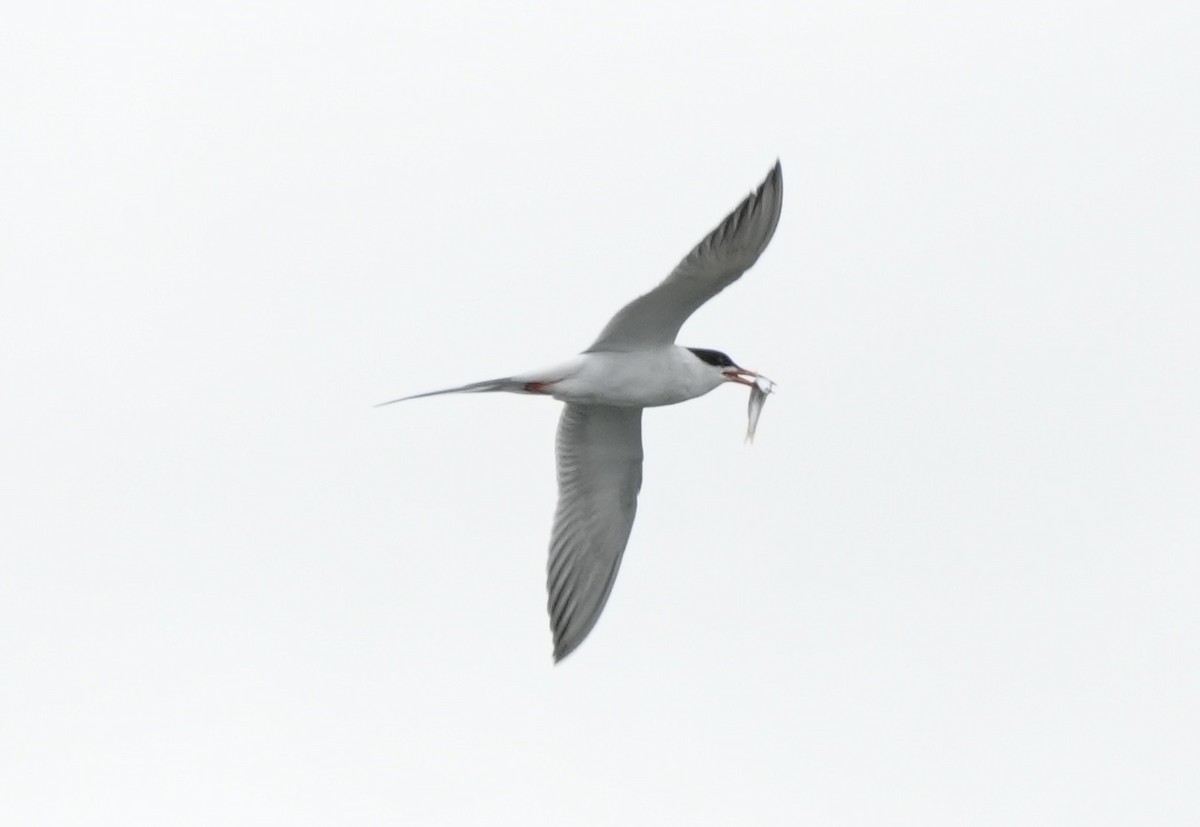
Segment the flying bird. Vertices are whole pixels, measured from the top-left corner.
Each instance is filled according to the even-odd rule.
[[[564,403],[556,438],[558,501],[551,536],[547,574],[549,610],[556,662],[573,652],[592,630],[609,596],[632,529],[642,477],[641,421],[643,408],[687,402],[729,382],[752,386],[766,378],[741,367],[722,351],[674,345],[679,329],[695,310],[739,278],[762,254],[776,230],[782,206],[782,169],[778,160],[761,184],[677,265],[668,277],[649,292],[628,303],[606,325],[595,342],[580,355],[544,369],[393,400],[381,405],[442,394],[500,392],[550,396]]]

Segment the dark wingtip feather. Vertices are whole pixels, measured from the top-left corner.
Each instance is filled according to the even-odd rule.
[[[739,244],[735,239],[747,223],[759,218],[764,209],[771,211],[772,215],[761,228],[761,234],[757,237],[752,235],[740,240],[740,245],[748,245],[752,256],[742,269],[748,269],[765,249],[773,236],[778,223],[782,205],[782,162],[778,159],[759,185],[685,258],[685,262],[695,257],[711,254],[715,247],[730,243]],[[747,233],[753,233],[754,229],[746,229]]]
[[[557,664],[575,651],[582,642],[583,638],[576,636],[571,639],[556,639],[554,644],[553,657],[554,664]]]

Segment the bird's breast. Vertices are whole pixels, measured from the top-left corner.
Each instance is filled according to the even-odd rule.
[[[623,407],[651,407],[675,404],[703,395],[720,383],[691,365],[688,360],[695,360],[689,355],[682,357],[677,351],[681,348],[673,348],[629,353],[607,352],[584,353],[580,358],[578,370],[553,385],[551,389],[553,396],[561,401],[578,404],[599,404]]]

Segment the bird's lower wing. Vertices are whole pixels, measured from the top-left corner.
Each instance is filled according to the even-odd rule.
[[[641,408],[567,404],[561,416],[556,443],[559,497],[551,539],[548,567],[548,605],[554,640],[554,655],[556,662],[572,652],[590,632],[602,611],[612,587],[633,525],[642,476]]]
[[[682,260],[668,277],[650,292],[630,302],[611,319],[589,351],[628,351],[673,343],[681,327],[694,311],[738,278],[755,263],[773,237],[781,212],[783,190],[781,166],[778,161],[756,191],[752,193]]]

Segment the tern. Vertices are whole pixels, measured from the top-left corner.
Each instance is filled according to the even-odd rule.
[[[754,386],[761,375],[739,366],[722,351],[678,346],[674,342],[683,323],[702,305],[735,281],[757,261],[775,233],[782,206],[782,169],[778,160],[761,184],[709,234],[655,288],[624,306],[608,323],[592,345],[571,360],[526,373],[391,400],[380,405],[445,394],[501,392],[549,396],[565,403],[556,434],[558,501],[552,529],[547,570],[548,602],[556,663],[574,651],[589,634],[606,604],[632,530],[642,478],[642,409],[675,404],[697,398],[728,382]]]

